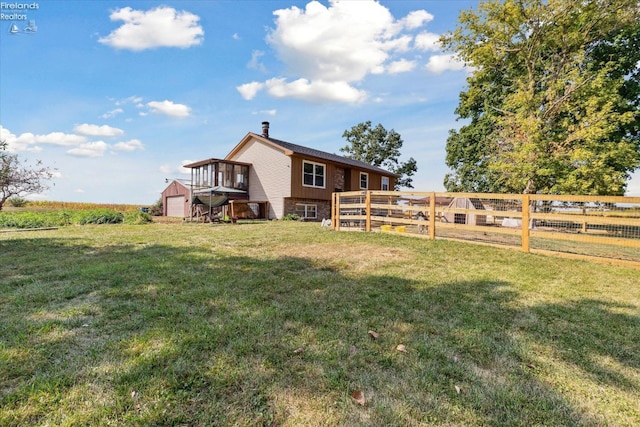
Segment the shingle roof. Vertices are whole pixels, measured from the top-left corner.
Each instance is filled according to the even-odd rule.
[[[368,170],[383,174],[385,175],[398,176],[397,174],[361,161],[318,150],[302,146],[288,142],[265,136],[251,133],[255,136],[266,140],[296,154],[313,157],[324,160],[354,167],[364,170]]]

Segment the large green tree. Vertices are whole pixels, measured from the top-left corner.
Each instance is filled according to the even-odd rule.
[[[440,39],[446,48],[471,67],[467,90],[461,93],[456,114],[467,122],[458,130],[452,130],[447,141],[447,164],[453,171],[445,177],[445,187],[451,191],[477,191],[619,195],[624,193],[630,174],[640,166],[640,7],[637,0],[492,0],[480,2],[477,10],[462,11],[458,28]]]
[[[362,161],[377,167],[383,168],[398,175],[395,185],[395,190],[402,188],[413,188],[412,177],[417,170],[417,164],[413,156],[403,163],[399,159],[403,142],[399,133],[392,129],[388,131],[380,124],[373,128],[370,120],[359,124],[344,132],[343,136],[349,144],[339,150],[347,154],[346,157]]]
[[[33,168],[26,163],[20,160],[16,154],[10,154],[7,150],[7,145],[5,141],[0,141],[0,212],[4,204],[9,198],[23,194],[31,194],[41,192],[48,188],[46,182],[53,177],[52,171],[47,167],[43,166],[39,160]]]

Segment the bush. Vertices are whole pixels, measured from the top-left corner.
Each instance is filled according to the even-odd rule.
[[[14,207],[24,207],[28,204],[28,200],[25,199],[18,196],[14,196],[8,200],[10,204]]]
[[[292,221],[296,221],[300,219],[300,216],[294,213],[290,213],[283,216],[282,219],[283,220],[287,221],[288,220]]]
[[[124,215],[120,212],[108,209],[92,209],[94,210],[84,211],[80,214],[79,224],[83,225],[88,224],[114,224],[123,223]]]
[[[150,206],[149,211],[150,214],[154,216],[162,216],[163,211],[163,207],[162,198],[160,198],[154,205]]]
[[[21,229],[30,228],[57,227],[55,226],[68,225],[68,223],[61,223],[61,218],[59,212],[18,212],[8,213],[0,212],[0,227],[21,228]]]
[[[135,224],[146,224],[152,222],[152,216],[148,213],[137,211],[131,211],[124,213],[105,208],[80,211],[62,209],[64,210],[34,212],[30,211],[22,212],[0,212],[0,228],[18,228],[22,229],[66,226],[74,224],[86,225],[87,224],[116,224],[120,223]]]
[[[67,210],[61,210],[56,212],[58,220],[58,225],[67,226],[65,225],[70,225],[72,224],[74,220],[74,216]]]
[[[128,212],[124,214],[123,222],[126,224],[131,224],[136,225],[147,224],[153,222],[151,214],[145,212],[139,211],[137,212]]]

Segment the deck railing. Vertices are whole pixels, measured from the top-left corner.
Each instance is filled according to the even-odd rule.
[[[522,251],[601,260],[613,263],[640,266],[640,197],[465,193],[370,191],[334,193],[332,207],[332,227],[337,230],[390,232],[433,239],[441,238],[517,248]]]

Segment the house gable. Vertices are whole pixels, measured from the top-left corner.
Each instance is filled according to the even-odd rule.
[[[248,191],[251,199],[269,201],[270,215],[279,218],[283,216],[284,208],[284,199],[291,196],[291,153],[265,139],[253,134],[249,134],[224,158],[229,161],[239,161],[251,164],[249,176],[249,186]]]

